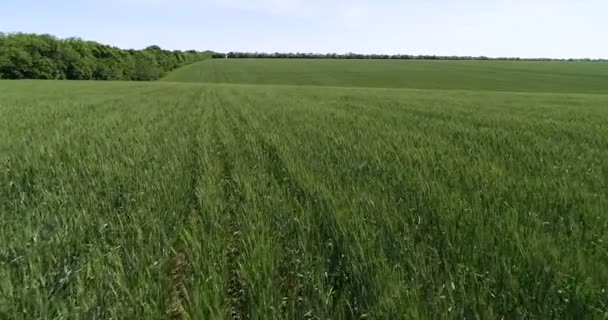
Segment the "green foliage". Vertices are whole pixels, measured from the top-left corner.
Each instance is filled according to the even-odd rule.
[[[23,34],[24,33],[6,34],[0,33],[0,78],[13,79],[60,79],[83,80],[156,80],[172,69],[211,57],[210,53],[191,51],[184,52],[163,50],[157,46],[152,46],[142,50],[125,50],[75,38],[59,39],[49,35]]]
[[[32,64],[32,59],[29,53],[23,49],[15,46],[3,45],[0,49],[0,78],[19,79],[27,78],[31,74]]]
[[[147,50],[141,52],[137,52],[133,55],[134,65],[134,69],[133,76],[134,80],[151,80],[158,79],[162,73],[161,68],[165,66],[159,64],[154,53],[157,51]]]

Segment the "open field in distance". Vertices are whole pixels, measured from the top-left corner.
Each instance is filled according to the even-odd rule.
[[[214,59],[192,64],[176,70],[163,79],[168,81],[216,83],[302,85],[355,87],[407,88],[430,89],[452,89],[524,92],[575,93],[599,93],[608,94],[608,63],[525,61],[445,61],[423,60],[315,60],[281,59]]]

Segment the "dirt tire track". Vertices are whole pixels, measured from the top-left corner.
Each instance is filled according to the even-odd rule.
[[[169,320],[175,320],[184,319],[185,312],[183,306],[183,301],[185,298],[185,277],[188,267],[187,257],[180,249],[174,258],[174,265],[171,274],[172,287],[171,292],[169,310]]]

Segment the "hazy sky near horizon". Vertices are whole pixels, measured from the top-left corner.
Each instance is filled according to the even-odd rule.
[[[219,51],[296,52],[312,52],[462,55],[470,55],[569,58],[608,58],[608,43],[605,39],[608,28],[608,0],[430,0],[424,1],[394,0],[136,0],[3,0],[0,6],[0,32],[48,33],[61,37],[75,36],[125,48],[141,48],[155,44],[167,49],[190,49]]]

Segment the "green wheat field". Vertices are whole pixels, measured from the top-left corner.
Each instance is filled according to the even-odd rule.
[[[608,64],[577,62],[414,61],[215,59],[180,68],[158,82],[0,81],[0,319],[503,319],[608,318]]]

